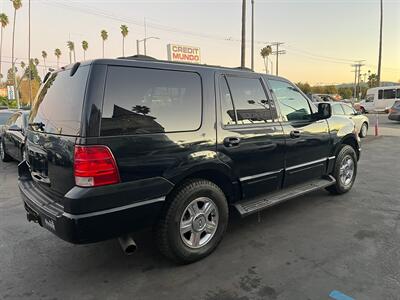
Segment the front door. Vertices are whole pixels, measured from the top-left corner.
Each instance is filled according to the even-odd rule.
[[[250,198],[280,189],[282,183],[284,162],[284,148],[285,142],[283,129],[277,121],[277,115],[274,104],[266,92],[264,80],[257,74],[238,75],[234,74],[218,74],[217,79],[217,86],[219,86],[220,95],[218,121],[217,143],[218,151],[221,160],[230,165],[241,184],[243,198]]]
[[[278,79],[269,79],[268,82],[272,91],[276,101],[279,106],[282,124],[286,139],[285,160],[285,171],[284,186],[288,186],[300,183],[323,176],[326,172],[329,159],[333,159],[329,154],[332,146],[331,141],[328,124],[326,120],[313,121],[312,114],[315,109],[306,97],[299,91],[297,87],[287,81]]]

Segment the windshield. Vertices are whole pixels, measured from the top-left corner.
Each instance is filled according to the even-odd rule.
[[[0,113],[0,125],[4,125],[9,118],[12,114],[11,112],[2,112],[4,113]]]

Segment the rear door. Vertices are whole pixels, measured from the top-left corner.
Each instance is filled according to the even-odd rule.
[[[248,73],[241,75],[225,73],[227,74],[217,74],[217,85],[219,89],[219,110],[218,117],[217,146],[220,159],[231,166],[240,181],[244,198],[249,198],[277,190],[281,187],[284,162],[284,134],[281,126],[277,121],[277,116],[274,103],[268,95],[263,79],[259,75]]]
[[[286,138],[285,153],[285,173],[284,186],[288,186],[304,182],[315,178],[319,178],[326,173],[328,160],[333,158],[328,158],[332,145],[328,125],[326,120],[314,121],[311,116],[315,109],[306,97],[300,92],[296,86],[287,81],[279,79],[269,79],[268,82],[278,106],[279,105],[283,129]]]
[[[72,74],[70,69],[53,73],[41,87],[30,114],[27,135],[27,161],[30,166],[31,174],[37,185],[47,191],[62,196],[71,188],[75,185],[74,181],[73,170],[74,144],[76,140],[81,134],[81,123],[83,104],[85,96],[86,84],[90,66],[81,66]]]

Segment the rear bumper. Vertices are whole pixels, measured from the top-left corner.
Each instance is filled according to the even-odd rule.
[[[113,238],[148,227],[153,225],[159,215],[165,200],[164,196],[151,199],[136,201],[132,203],[120,206],[78,214],[65,211],[63,205],[51,198],[39,188],[35,186],[33,180],[25,177],[20,176],[19,183],[19,187],[27,214],[27,220],[35,222],[47,229],[62,239],[71,243],[80,244],[95,242]],[[135,190],[129,190],[130,196],[135,195]],[[82,202],[86,200],[81,198]],[[92,196],[91,200],[95,200]],[[99,198],[99,201],[104,200]]]

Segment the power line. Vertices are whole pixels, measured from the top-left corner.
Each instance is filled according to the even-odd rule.
[[[271,44],[272,47],[276,47],[276,50],[272,52],[272,55],[276,55],[276,76],[280,75],[279,74],[279,55],[287,54],[285,50],[279,50],[279,47],[285,43],[281,42],[275,42]]]

